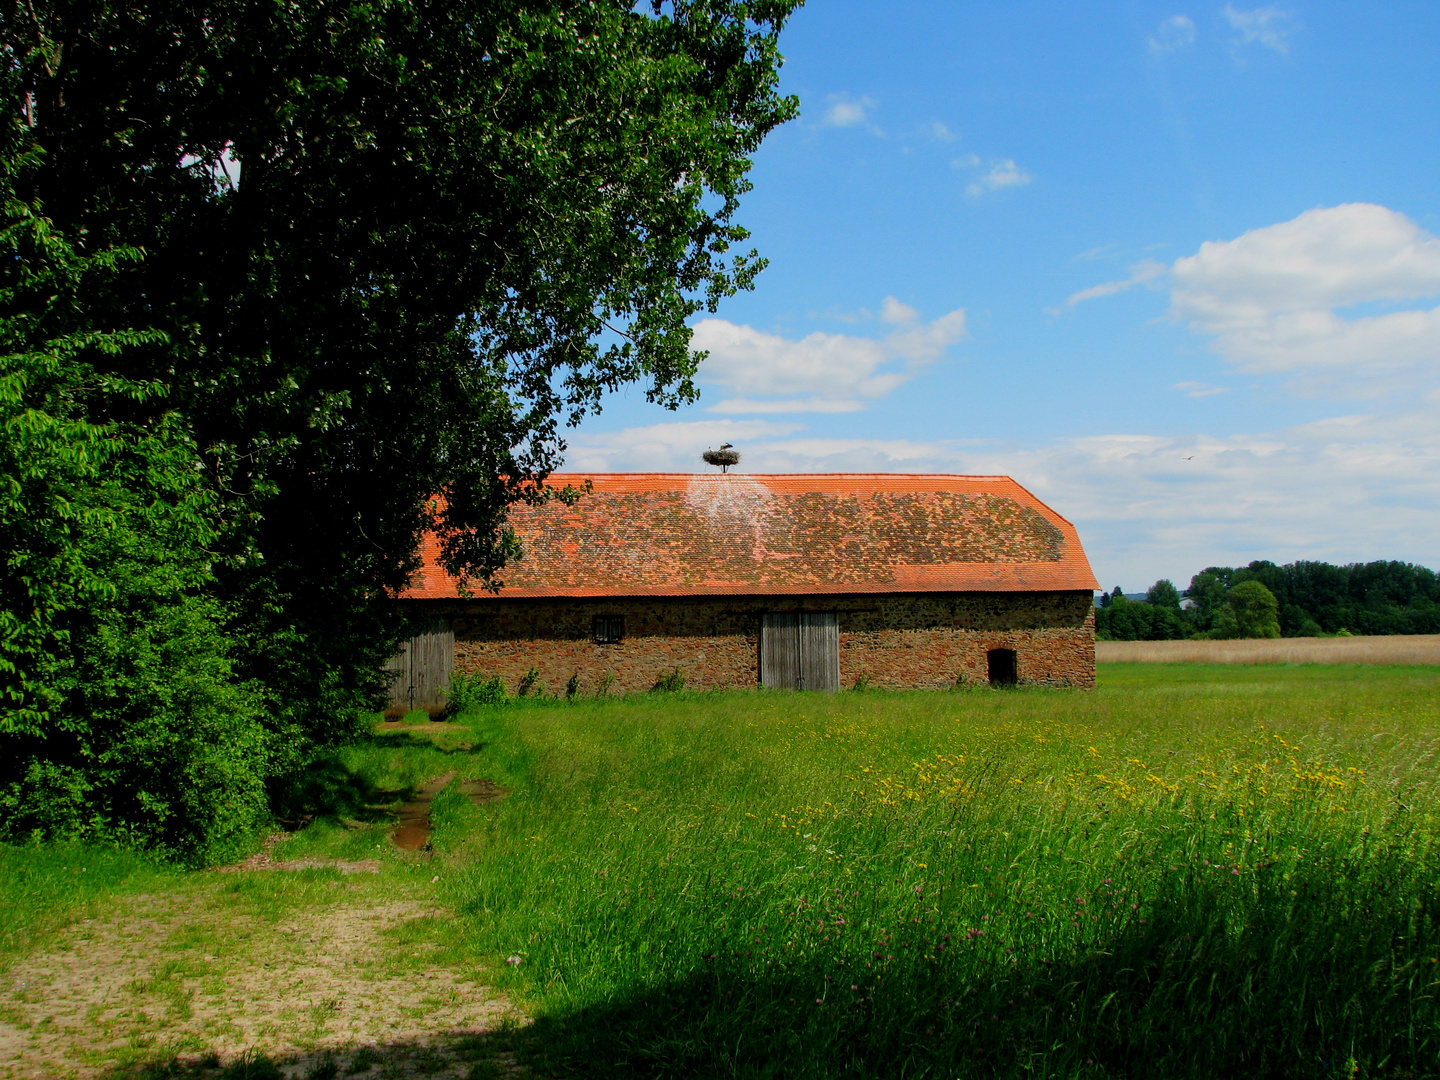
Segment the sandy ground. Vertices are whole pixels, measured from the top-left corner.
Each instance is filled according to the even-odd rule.
[[[422,946],[399,946],[384,933],[406,923],[447,914],[420,902],[390,898],[358,863],[359,875],[328,883],[336,900],[276,924],[227,910],[226,877],[197,874],[193,883],[171,895],[119,898],[111,916],[75,922],[44,949],[10,966],[0,983],[0,1078],[157,1076],[156,1063],[178,1059],[164,1075],[211,1076],[247,1053],[264,1052],[289,1076],[335,1076],[327,1061],[333,1058],[340,1075],[467,1077],[477,1061],[488,1061],[500,1076],[511,1071],[507,1058],[485,1048],[483,1036],[524,1020],[505,1000],[465,973],[425,964]]]

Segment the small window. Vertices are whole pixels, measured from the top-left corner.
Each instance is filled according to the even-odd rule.
[[[1018,680],[1017,651],[1010,649],[992,649],[987,652],[988,677],[991,686],[1014,686]]]
[[[596,615],[593,620],[593,639],[596,644],[615,644],[622,642],[624,635],[624,617],[619,615]]]

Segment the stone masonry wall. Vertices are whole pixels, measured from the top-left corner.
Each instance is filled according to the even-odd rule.
[[[861,679],[878,688],[940,688],[987,682],[987,649],[1015,649],[1021,685],[1094,687],[1094,608],[1090,592],[898,594],[820,597],[741,596],[591,600],[496,600],[423,602],[427,610],[450,619],[454,629],[456,668],[464,674],[501,675],[512,694],[532,665],[549,693],[561,693],[572,674],[578,674],[581,694],[594,694],[610,679],[609,693],[650,690],[662,677],[678,669],[687,689],[746,688],[758,686],[760,619],[765,612],[838,611],[841,685],[848,688]],[[626,635],[619,644],[597,645],[592,639],[592,620],[595,615],[623,615]]]

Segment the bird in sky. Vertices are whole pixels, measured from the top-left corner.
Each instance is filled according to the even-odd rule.
[[[727,442],[723,443],[720,449],[723,450],[729,449],[733,447],[733,444]]]

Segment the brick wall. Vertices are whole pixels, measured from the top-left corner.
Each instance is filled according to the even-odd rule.
[[[582,694],[592,694],[610,677],[612,694],[646,690],[678,668],[688,689],[749,688],[759,685],[759,628],[765,611],[838,611],[841,685],[850,688],[859,678],[878,688],[941,688],[987,681],[987,649],[1015,649],[1020,684],[1094,687],[1094,612],[1091,592],[1040,593],[902,594],[823,597],[742,597],[632,598],[613,600],[534,600],[426,601],[424,607],[453,622],[457,671],[502,676],[511,694],[532,665],[549,692],[559,694],[572,674],[578,675]],[[592,621],[595,615],[623,615],[626,635],[622,643],[602,645],[592,641]]]

